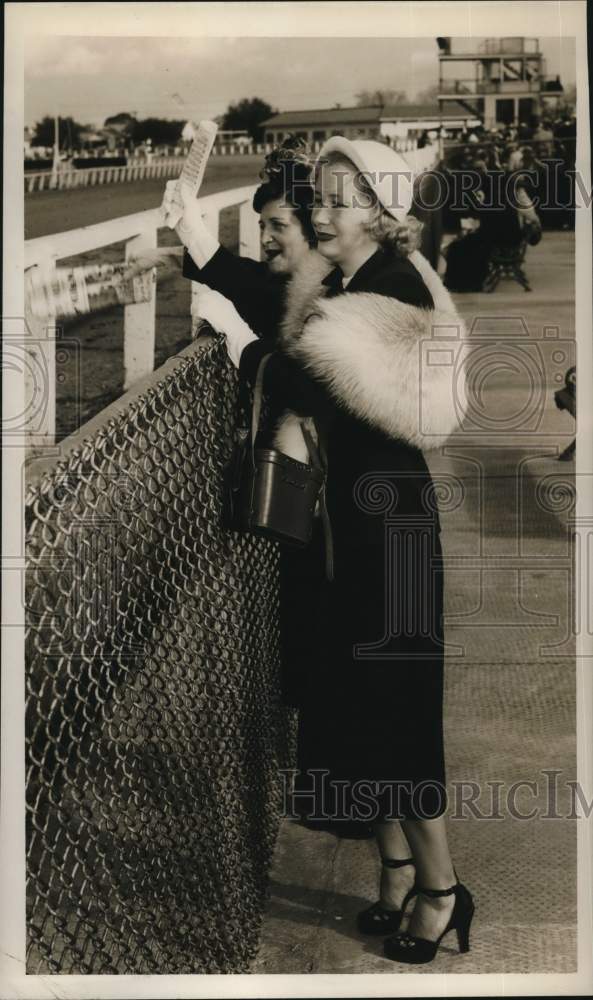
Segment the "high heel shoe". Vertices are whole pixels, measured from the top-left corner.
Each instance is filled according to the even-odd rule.
[[[417,886],[414,892],[434,898],[455,894],[455,904],[447,925],[444,930],[435,941],[414,936],[404,932],[399,932],[387,938],[384,943],[384,954],[390,959],[410,964],[424,964],[433,960],[444,936],[452,930],[456,930],[460,954],[469,952],[469,931],[475,908],[471,894],[465,886],[458,882],[445,890],[425,889]]]
[[[398,930],[407,904],[417,890],[413,887],[406,893],[400,909],[388,909],[379,901],[357,915],[357,928],[362,933],[372,935],[386,935]],[[395,869],[415,863],[413,859],[398,859],[382,858],[382,865],[389,868]]]

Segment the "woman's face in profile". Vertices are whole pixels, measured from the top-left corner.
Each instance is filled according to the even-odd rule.
[[[291,275],[310,248],[299,220],[294,211],[282,198],[266,203],[261,212],[259,221],[262,255],[271,273]]]
[[[341,159],[324,163],[317,169],[315,184],[315,203],[312,215],[313,225],[317,236],[319,252],[331,262],[339,265],[355,254],[359,248],[368,246],[370,238],[366,227],[371,215],[372,205],[370,197],[361,187],[357,169],[345,159]]]

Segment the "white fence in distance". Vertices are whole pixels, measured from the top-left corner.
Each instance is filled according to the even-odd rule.
[[[129,161],[127,165],[119,166],[106,166],[70,169],[62,165],[55,176],[51,170],[24,173],[25,194],[53,189],[61,190],[114,183],[121,183],[178,176],[182,168],[184,158],[179,156],[148,160]],[[227,156],[266,155],[273,147],[269,144],[248,145],[222,144],[215,147],[213,158],[217,156]],[[434,147],[429,146],[417,151],[415,139],[397,138],[393,142],[393,148],[405,155],[415,151],[419,154],[427,150],[427,156],[434,156]],[[318,152],[322,144],[314,143],[313,152]]]

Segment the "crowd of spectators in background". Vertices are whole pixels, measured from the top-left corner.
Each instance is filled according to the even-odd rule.
[[[444,144],[442,159],[437,170],[445,196],[442,215],[443,232],[450,235],[445,253],[447,261],[445,284],[454,291],[480,291],[490,273],[491,260],[502,258],[517,265],[516,275],[528,286],[520,269],[527,245],[538,243],[544,229],[569,229],[574,228],[576,120],[573,115],[555,119],[535,118],[528,123],[486,129],[480,126],[466,131],[455,141]]]
[[[462,174],[471,172],[481,175],[503,171],[514,174],[521,182],[535,204],[543,228],[569,229],[574,227],[574,173],[576,150],[576,119],[574,115],[566,115],[555,119],[534,117],[530,122],[487,129],[481,126],[465,131],[456,141],[445,144],[444,156],[439,168],[450,182],[448,186],[452,195],[445,207],[443,222],[445,231],[458,233],[462,220],[468,213],[459,203],[459,179]]]
[[[576,142],[576,117],[573,113],[554,118],[533,116],[529,123],[521,122],[517,125],[501,125],[488,129],[478,125],[472,129],[465,129],[458,138],[455,151],[452,147],[447,164],[458,169],[471,164],[476,157],[485,158],[490,161],[488,165],[493,168],[500,165],[500,156],[505,149],[511,146],[513,151],[531,154],[534,159],[548,159],[553,157],[568,161],[574,167]]]

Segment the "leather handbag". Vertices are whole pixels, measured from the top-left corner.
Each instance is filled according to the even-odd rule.
[[[225,473],[225,524],[231,529],[255,534],[290,546],[303,547],[311,541],[315,514],[318,508],[323,523],[326,546],[326,573],[329,579],[333,579],[333,565],[331,531],[325,500],[326,472],[325,454],[322,448],[318,448],[310,432],[302,420],[301,425],[311,460],[310,464],[302,463],[274,448],[257,448],[256,441],[261,416],[264,370],[271,355],[267,354],[261,360],[256,377],[250,426],[243,424],[238,427],[234,451]]]

